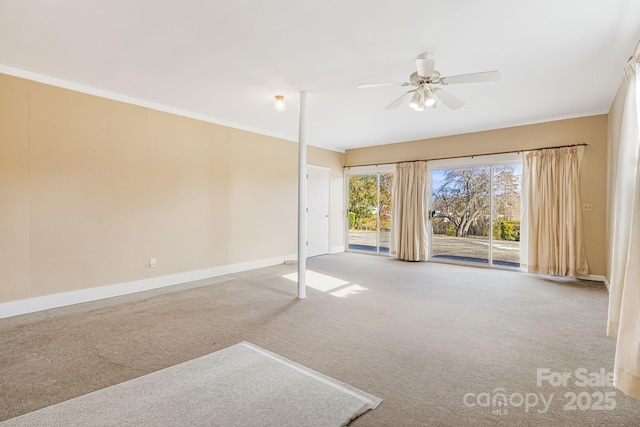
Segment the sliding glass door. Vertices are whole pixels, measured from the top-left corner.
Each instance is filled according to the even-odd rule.
[[[520,184],[522,167],[519,157],[510,155],[474,159],[432,162],[430,166],[431,191],[430,226],[430,259],[434,261],[444,261],[460,263],[517,268],[520,263]]]
[[[490,257],[490,211],[491,207],[490,184],[490,167],[476,167],[474,168],[456,168],[431,171],[432,193],[431,234],[431,258],[435,260],[440,259],[464,262],[488,264]]]
[[[373,253],[389,254],[390,248],[391,214],[391,197],[393,174],[387,171],[373,171],[368,173],[353,171],[347,173],[348,216],[347,220],[348,224],[347,246],[348,250]]]

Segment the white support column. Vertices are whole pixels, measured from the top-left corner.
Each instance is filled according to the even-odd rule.
[[[307,246],[307,214],[306,210],[307,192],[307,151],[305,131],[306,111],[306,92],[302,91],[300,94],[299,119],[299,158],[298,169],[299,173],[298,180],[298,284],[297,297],[303,300],[306,296],[306,268]]]

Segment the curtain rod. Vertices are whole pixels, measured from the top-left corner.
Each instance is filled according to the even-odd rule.
[[[356,165],[344,166],[345,169],[356,167],[373,166],[377,166],[394,164],[401,163],[406,163],[418,161],[428,161],[445,160],[463,158],[472,158],[482,156],[486,156],[504,154],[509,154],[526,152],[533,151],[539,151],[547,149],[553,149],[574,147],[579,146],[584,146],[586,147],[590,144],[583,143],[575,144],[547,147],[528,149],[523,149],[511,151],[505,151],[488,153],[469,155],[465,155],[445,157],[436,158],[420,160],[401,161],[393,162],[383,162],[368,164],[362,164]]]

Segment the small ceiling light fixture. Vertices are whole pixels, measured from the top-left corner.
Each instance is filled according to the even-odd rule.
[[[276,95],[275,97],[274,108],[277,112],[281,112],[285,111],[286,107],[286,103],[283,95]]]

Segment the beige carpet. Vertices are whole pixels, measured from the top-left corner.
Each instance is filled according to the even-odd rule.
[[[640,426],[640,403],[607,386],[583,386],[575,374],[581,368],[592,374],[612,371],[615,341],[605,336],[608,294],[602,283],[536,277],[515,272],[427,263],[406,263],[382,257],[346,253],[309,259],[308,266],[321,280],[322,291],[309,289],[307,300],[295,301],[295,283],[283,276],[295,273],[296,266],[276,266],[202,282],[14,318],[0,320],[0,420],[4,420],[203,356],[245,340],[384,399],[384,404],[353,421],[352,426],[463,426],[467,425],[616,426]],[[566,385],[552,385],[546,379],[538,386],[538,370],[546,368],[552,373],[571,373]],[[532,393],[553,398],[546,412],[539,398],[538,407],[519,405],[519,395],[533,403]],[[514,405],[498,406],[500,394],[503,390]],[[613,410],[604,400],[605,393],[615,393]],[[581,399],[572,409],[572,394]],[[492,400],[484,407],[487,393]]]

